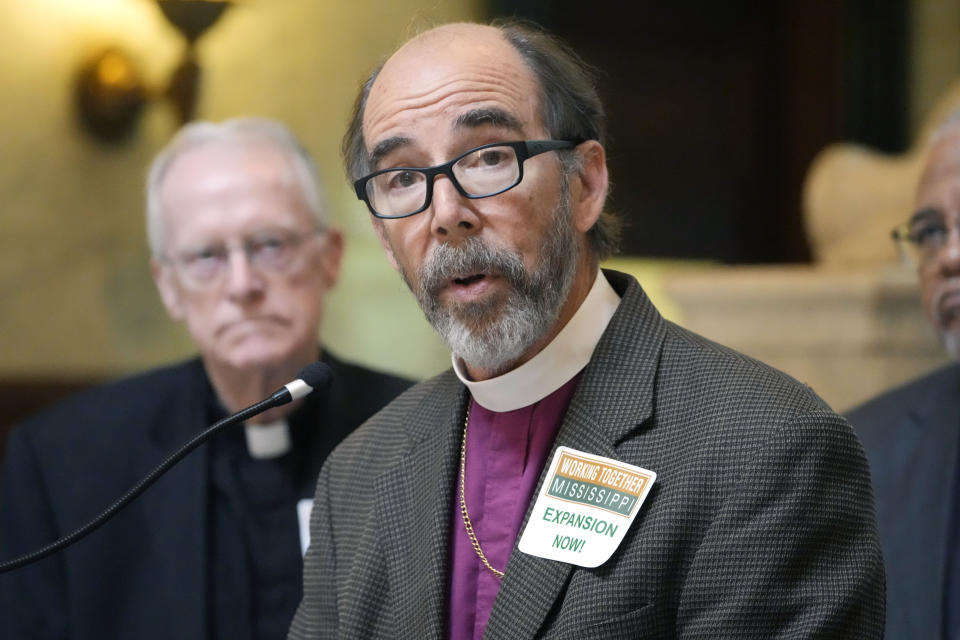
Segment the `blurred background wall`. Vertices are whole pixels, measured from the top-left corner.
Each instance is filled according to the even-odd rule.
[[[339,144],[357,87],[375,63],[413,33],[435,23],[514,14],[534,19],[569,39],[588,60],[601,68],[600,87],[611,117],[610,158],[615,186],[613,205],[630,218],[625,256],[615,264],[638,274],[668,315],[683,322],[683,311],[658,289],[661,273],[695,264],[805,263],[812,258],[801,215],[800,190],[807,166],[818,150],[830,142],[852,139],[891,153],[905,150],[933,102],[960,73],[960,6],[953,0],[803,0],[670,3],[548,0],[355,0],[349,3],[311,0],[238,0],[196,44],[202,73],[195,116],[217,120],[242,114],[281,118],[298,133],[318,160],[336,217],[348,240],[343,278],[327,306],[323,340],[343,357],[420,378],[448,366],[448,356],[383,256],[362,206],[347,187],[339,161]],[[149,99],[128,133],[108,143],[81,126],[73,93],[83,61],[110,45],[128,54],[149,94],[166,87],[184,49],[184,38],[164,19],[154,0],[0,0],[0,424],[71,389],[187,356],[194,352],[184,331],[166,318],[149,277],[143,227],[143,180],[146,166],[179,125],[172,103],[156,95]]]
[[[109,44],[127,53],[152,92],[166,86],[186,44],[152,0],[0,0],[0,376],[9,383],[32,381],[69,383],[108,378],[189,355],[193,350],[185,332],[166,318],[148,272],[143,216],[145,168],[179,125],[172,104],[159,98],[149,100],[132,132],[115,142],[103,142],[80,125],[72,92],[83,61]],[[325,179],[336,220],[349,237],[343,279],[328,305],[323,334],[335,352],[385,368],[417,376],[440,369],[447,357],[384,257],[362,206],[348,189],[339,160],[339,144],[358,85],[375,63],[405,38],[431,23],[479,18],[478,2],[469,0],[422,2],[415,0],[320,2],[313,0],[239,0],[197,43],[202,72],[196,117],[215,120],[247,114],[275,117],[287,122],[315,155]]]

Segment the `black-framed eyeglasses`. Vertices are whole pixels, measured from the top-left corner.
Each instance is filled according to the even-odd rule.
[[[472,149],[444,164],[432,167],[397,167],[376,171],[354,182],[357,197],[365,202],[373,215],[380,218],[401,218],[414,215],[427,209],[431,203],[434,180],[438,174],[446,175],[460,194],[469,199],[487,198],[510,190],[522,181],[524,160],[546,152],[574,148],[578,143],[561,140],[491,142]]]

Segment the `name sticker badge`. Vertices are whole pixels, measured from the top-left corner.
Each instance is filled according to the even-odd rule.
[[[520,551],[535,556],[591,568],[603,564],[619,546],[656,479],[656,473],[639,467],[565,447],[558,447],[539,495],[519,543]]]

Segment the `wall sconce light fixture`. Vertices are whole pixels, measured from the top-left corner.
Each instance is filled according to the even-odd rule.
[[[95,54],[80,67],[75,87],[75,96],[81,122],[90,133],[104,141],[118,141],[126,137],[134,127],[146,102],[153,97],[165,97],[171,101],[182,124],[194,118],[201,74],[196,48],[197,40],[214,25],[226,9],[233,4],[232,0],[155,0],[167,20],[185,38],[186,46],[180,62],[174,70],[165,88],[150,91],[145,87],[135,66],[129,57],[117,48],[107,48]]]

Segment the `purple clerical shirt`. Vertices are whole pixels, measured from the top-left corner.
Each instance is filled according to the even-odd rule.
[[[538,402],[515,410],[496,412],[484,408],[471,398],[466,450],[465,495],[470,519],[483,552],[492,566],[500,571],[504,570],[519,534],[520,527],[540,475],[579,378],[580,373]],[[459,505],[459,473],[452,513],[447,629],[450,640],[473,640],[483,635],[501,580],[481,563],[466,532]]]

